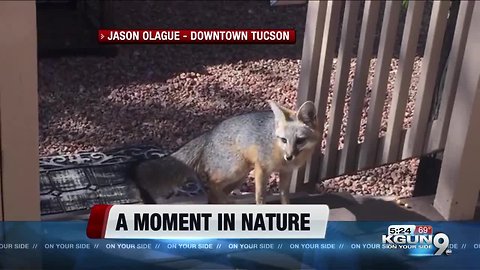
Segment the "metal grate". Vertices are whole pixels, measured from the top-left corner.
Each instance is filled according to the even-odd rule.
[[[116,150],[108,153],[97,152],[45,157],[40,159],[40,174],[41,212],[44,219],[69,219],[88,214],[91,207],[96,204],[131,204],[144,203],[137,187],[128,176],[128,171],[133,162],[140,160],[166,157],[166,152],[158,148],[146,146]],[[177,190],[175,196],[164,200],[165,204],[182,201],[187,201],[192,197],[202,195],[204,188],[198,182],[189,182]]]

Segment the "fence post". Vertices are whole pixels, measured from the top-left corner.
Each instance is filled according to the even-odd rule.
[[[480,148],[480,107],[480,69],[478,65],[480,58],[478,52],[480,48],[480,33],[477,28],[480,24],[480,5],[476,3],[473,10],[471,24],[468,32],[464,58],[461,65],[460,75],[448,132],[445,149],[434,206],[443,217],[448,220],[468,220],[474,217],[480,186],[480,167],[478,163]]]
[[[315,97],[317,81],[317,75],[319,71],[319,61],[322,43],[322,38],[324,34],[324,28],[327,3],[323,1],[309,1],[308,5],[305,30],[303,45],[300,76],[299,81],[299,85],[297,95],[297,107],[307,100],[313,101]],[[296,192],[302,189],[305,182],[309,176],[305,174],[305,166],[293,172],[290,190],[292,192]],[[309,162],[307,168],[313,165]]]
[[[34,1],[0,1],[0,56],[0,135],[2,160],[1,161],[1,196],[3,216],[3,221],[11,221],[40,220],[40,197],[38,143],[38,111],[37,88],[37,41],[36,18],[36,6]]]
[[[1,149],[0,206],[0,220],[7,221],[33,221],[40,220],[40,193],[38,147],[38,111],[37,88],[37,47],[36,6],[35,1],[0,1],[0,63],[0,145]],[[4,223],[0,228],[1,242],[19,242],[41,243],[39,236],[42,232],[40,224],[30,225],[18,223],[8,225]],[[41,249],[33,249],[19,259],[17,250],[11,249],[5,251],[1,264],[2,268],[39,269],[42,265],[42,254]]]

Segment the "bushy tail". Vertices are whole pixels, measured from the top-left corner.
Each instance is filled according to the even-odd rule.
[[[155,203],[155,198],[169,198],[174,193],[176,189],[189,180],[199,180],[198,173],[200,168],[202,155],[207,139],[205,134],[194,139],[183,146],[178,150],[172,154],[159,159],[142,161],[134,165],[131,171],[131,178],[137,185],[142,194],[142,197],[146,203]]]
[[[208,139],[209,133],[205,133],[200,136],[190,141],[183,146],[178,150],[171,155],[173,157],[180,161],[181,161],[194,170],[198,173],[199,169],[201,165],[201,160],[202,154]]]
[[[146,190],[144,185],[142,185],[142,181],[138,178],[139,173],[138,173],[140,165],[144,164],[147,160],[146,158],[142,157],[140,157],[131,162],[128,167],[126,173],[126,177],[131,180],[135,183],[137,187],[144,204],[155,204],[155,201],[147,190]]]

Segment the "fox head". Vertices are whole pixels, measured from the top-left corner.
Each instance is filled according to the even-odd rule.
[[[275,122],[275,134],[278,144],[283,151],[283,156],[286,162],[294,161],[302,152],[311,152],[318,142],[320,137],[319,136],[316,113],[316,109],[312,101],[308,101],[304,103],[295,111],[286,108],[273,101],[268,101],[271,108],[274,114]]]

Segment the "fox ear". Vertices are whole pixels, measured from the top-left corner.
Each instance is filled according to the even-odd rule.
[[[275,117],[275,121],[278,123],[279,122],[285,122],[291,119],[291,111],[281,106],[275,102],[271,100],[268,101],[268,102],[273,112]]]
[[[305,101],[300,107],[297,112],[297,119],[303,123],[311,127],[315,127],[316,117],[316,109],[314,103],[311,101]]]

